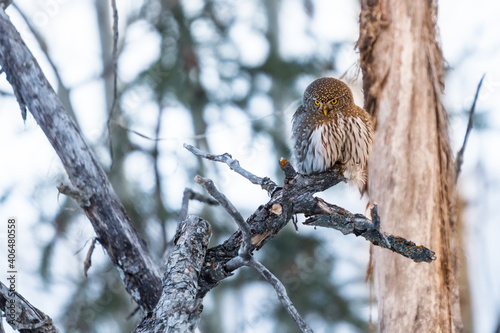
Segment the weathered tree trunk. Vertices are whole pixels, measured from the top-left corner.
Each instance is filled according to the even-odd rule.
[[[412,0],[365,0],[362,5],[360,37],[358,44],[361,54],[361,65],[364,76],[365,108],[373,115],[376,128],[375,143],[369,166],[369,189],[371,201],[378,204],[383,230],[395,233],[429,247],[436,252],[436,260],[430,264],[418,264],[378,248],[374,249],[374,267],[375,289],[378,301],[380,332],[455,332],[461,330],[457,287],[454,272],[455,259],[452,251],[454,231],[453,215],[451,211],[454,187],[453,166],[447,131],[447,115],[441,103],[441,94],[443,86],[443,58],[436,36],[437,5],[434,1]]]

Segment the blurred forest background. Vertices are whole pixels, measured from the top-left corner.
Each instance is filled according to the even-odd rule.
[[[253,0],[119,1],[118,84],[117,104],[110,120],[111,154],[107,123],[114,97],[112,50],[112,9],[109,1],[18,0],[7,10],[68,110],[100,160],[134,225],[160,262],[175,231],[184,187],[202,191],[192,181],[195,174],[210,177],[246,217],[267,200],[266,193],[221,165],[199,160],[182,148],[184,142],[217,154],[228,152],[248,171],[280,181],[279,157],[289,158],[290,120],[308,83],[320,76],[342,76],[351,83],[359,106],[363,103],[355,44],[358,34],[358,1],[296,0]],[[130,332],[141,317],[111,263],[98,245],[87,278],[83,275],[83,262],[94,233],[91,226],[73,200],[57,194],[56,184],[65,180],[64,169],[31,116],[24,124],[5,76],[0,74],[0,154],[4,168],[0,180],[0,211],[3,220],[12,215],[20,219],[18,292],[54,319],[65,332]],[[481,267],[471,278],[471,302],[477,332],[492,332],[500,317],[499,267],[489,257],[499,249],[485,236],[498,228],[493,205],[500,202],[498,145],[500,117],[492,112],[499,102],[500,71],[489,62],[500,52],[499,42],[489,43],[494,16],[486,6],[484,19],[465,21],[480,38],[463,31],[470,45],[465,45],[443,24],[469,10],[463,2],[443,1],[444,18],[439,19],[448,67],[446,102],[451,116],[454,151],[461,145],[468,111],[479,77],[487,73],[477,112],[474,132],[467,152],[460,190],[464,205],[462,220],[473,220],[464,226],[466,259],[461,262],[465,273]],[[290,225],[256,255],[284,283],[293,302],[315,332],[368,332],[370,320],[377,321],[365,276],[369,246],[364,240],[343,236],[333,231],[321,232],[299,225],[299,233]],[[284,310],[272,290],[254,271],[243,268],[208,294],[200,326],[201,332],[295,332],[299,330]],[[223,210],[192,203],[190,212],[205,217],[213,226],[212,246],[218,244],[236,230],[236,226]],[[353,188],[341,184],[324,194],[327,200],[354,212],[364,213],[364,203]],[[471,317],[463,319],[470,332],[473,328]],[[477,300],[489,291],[488,298],[481,306]],[[480,239],[485,241],[478,246],[470,246]]]

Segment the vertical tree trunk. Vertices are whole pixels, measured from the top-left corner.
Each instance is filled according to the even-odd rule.
[[[454,332],[462,330],[459,312],[458,291],[454,274],[455,261],[452,250],[454,231],[453,215],[451,211],[454,186],[453,175],[454,171],[447,132],[447,115],[441,103],[441,94],[443,86],[443,57],[436,37],[437,2],[420,0],[364,0],[362,4],[360,38],[358,42],[364,78],[365,107],[373,116],[376,129],[375,142],[369,166],[369,189],[371,201],[378,204],[384,230],[402,236],[429,247],[436,252],[436,260],[430,264],[417,264],[398,255],[376,248],[374,252],[374,268],[375,286],[378,302],[380,332]]]

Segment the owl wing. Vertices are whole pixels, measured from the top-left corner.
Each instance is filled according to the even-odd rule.
[[[373,141],[373,130],[371,125],[370,116],[366,111],[359,107],[355,106],[355,108],[351,114],[345,120],[345,140],[342,160],[346,162],[350,160],[354,163],[359,164],[362,168],[366,165]]]
[[[301,165],[305,159],[308,146],[308,138],[310,135],[310,130],[304,127],[304,122],[307,112],[307,111],[302,104],[297,110],[293,116],[292,131],[293,156],[296,164]]]

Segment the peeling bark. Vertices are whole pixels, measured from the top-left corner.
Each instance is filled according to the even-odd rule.
[[[436,261],[428,265],[417,265],[400,256],[374,249],[374,267],[375,289],[378,296],[379,324],[380,332],[456,332],[461,330],[457,289],[453,268],[455,263],[452,247],[454,243],[454,224],[452,211],[454,184],[454,172],[447,130],[447,115],[441,103],[443,84],[443,59],[436,32],[437,6],[435,1],[414,1],[377,0],[363,1],[360,22],[360,37],[358,44],[364,77],[365,107],[374,116],[376,129],[375,142],[369,166],[369,187],[370,199],[378,204],[384,229],[407,237],[436,251]]]
[[[172,333],[177,332],[181,333],[194,331],[198,324],[203,307],[201,298],[197,297],[199,275],[204,263],[207,247],[211,233],[211,228],[208,222],[198,217],[191,215],[179,224],[174,240],[175,247],[168,258],[163,279],[163,292],[153,312],[148,315],[134,332],[138,333],[153,332],[157,333],[166,332]]]

